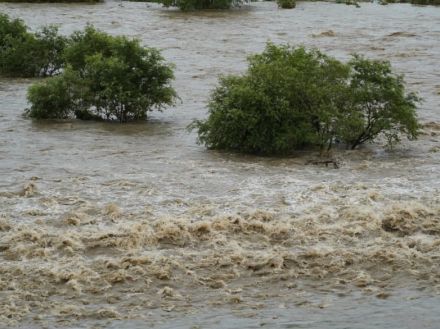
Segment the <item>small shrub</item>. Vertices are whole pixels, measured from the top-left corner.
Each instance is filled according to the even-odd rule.
[[[431,5],[440,6],[440,0],[411,0],[412,5],[413,4],[422,5]]]
[[[378,135],[383,134],[391,145],[398,142],[401,135],[405,135],[411,139],[416,138],[419,126],[415,114],[416,103],[420,101],[414,92],[406,94],[403,76],[394,74],[389,62],[368,60],[361,56],[355,55],[348,64],[352,70],[349,88],[351,105],[347,110],[342,112],[343,116],[338,125],[338,137],[353,149],[364,143],[375,139]]]
[[[278,7],[285,9],[291,9],[296,7],[296,1],[294,0],[277,0]]]
[[[360,8],[360,6],[357,0],[336,0],[336,3],[341,4],[352,5],[358,8]]]
[[[160,0],[159,2],[163,4],[163,6],[168,7],[177,7],[183,11],[197,10],[208,9],[228,9],[232,7],[238,7],[243,4],[243,0]]]
[[[66,67],[63,74],[58,77],[51,78],[44,82],[30,88],[28,96],[31,107],[27,112],[30,117],[43,119],[48,118],[56,118],[63,119],[69,117],[88,120],[97,119],[117,120],[121,122],[146,119],[148,110],[157,109],[161,110],[165,105],[171,105],[175,98],[176,94],[170,83],[173,78],[173,72],[171,66],[165,64],[159,52],[155,49],[142,47],[137,40],[130,40],[124,37],[113,37],[88,26],[84,32],[78,32],[74,34],[65,52]]]
[[[219,86],[213,91],[209,104],[209,115],[207,119],[194,121],[191,127],[198,131],[199,141],[209,148],[231,150],[248,153],[263,154],[286,154],[298,149],[319,146],[322,150],[331,148],[334,143],[343,143],[352,148],[374,139],[380,134],[388,136],[390,142],[397,141],[402,134],[412,138],[416,138],[418,127],[415,112],[417,97],[413,94],[405,95],[403,78],[392,73],[389,63],[368,60],[356,55],[351,62],[345,64],[316,50],[307,50],[302,47],[276,46],[268,43],[264,53],[249,57],[249,69],[244,75],[221,77]]]
[[[24,65],[14,60],[14,50],[22,44],[27,42],[29,38],[29,35],[26,27],[22,20],[17,19],[11,20],[8,16],[4,14],[0,14],[0,73],[3,75],[13,75],[17,70],[17,66]]]
[[[61,68],[64,66],[64,51],[68,44],[68,39],[65,37],[58,34],[58,27],[50,25],[43,28],[35,34],[36,43],[35,56],[38,62],[37,66],[40,76],[51,76],[60,73]]]
[[[27,31],[27,27],[22,20],[18,19],[11,20],[6,14],[0,14],[0,44],[2,48],[8,45],[12,38],[22,38],[26,35]]]
[[[102,54],[105,57],[118,56],[120,49],[128,48],[127,39],[122,37],[114,37],[96,29],[92,25],[88,25],[83,31],[76,31],[70,36],[69,43],[69,47],[66,48],[64,52],[64,60],[75,70],[82,70],[85,66],[87,57],[92,56],[98,53]],[[137,42],[134,40],[133,44]]]
[[[30,34],[25,34],[18,37],[12,37],[7,41],[7,45],[1,48],[0,53],[1,68],[0,68],[2,76],[15,77],[34,77],[39,75],[40,69],[36,52],[35,51],[38,47],[36,39]]]
[[[440,4],[440,0],[381,0],[379,3],[383,5],[399,3],[410,3],[416,5],[428,5],[439,6]]]
[[[28,115],[33,118],[58,119],[68,119],[79,106],[76,95],[78,94],[74,89],[75,85],[70,82],[77,79],[72,76],[73,72],[67,70],[63,75],[52,77],[31,86],[28,91],[28,100],[32,105],[30,109],[26,110]]]
[[[66,42],[66,38],[58,35],[58,29],[52,25],[44,28],[35,34],[28,32],[26,27],[22,21],[17,19],[12,20],[7,16],[2,14],[0,17],[0,74],[5,76],[24,77],[33,77],[53,75],[59,71],[63,63],[62,55]]]

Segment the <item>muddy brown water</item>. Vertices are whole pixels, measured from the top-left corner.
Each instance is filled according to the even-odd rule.
[[[0,4],[0,11],[22,19],[33,29],[45,24],[57,24],[66,35],[91,23],[110,34],[138,37],[143,44],[160,48],[165,58],[176,65],[175,86],[183,102],[161,113],[153,112],[148,123],[126,125],[70,121],[62,122],[34,122],[20,116],[26,105],[26,90],[32,80],[0,79],[0,327],[41,328],[257,328],[438,328],[440,309],[440,142],[440,8],[397,5],[362,4],[362,8],[324,3],[299,3],[295,10],[279,10],[274,3],[256,3],[233,11],[182,13],[146,3],[108,2],[95,5]],[[207,96],[221,74],[242,72],[246,66],[246,55],[261,51],[267,41],[315,46],[345,61],[354,52],[390,60],[397,71],[406,75],[409,90],[419,91],[424,100],[418,114],[424,126],[420,139],[388,150],[375,143],[356,152],[338,151],[335,156],[341,160],[340,169],[305,164],[314,154],[301,154],[286,159],[264,158],[209,151],[195,143],[195,134],[184,129],[193,119],[205,117]]]

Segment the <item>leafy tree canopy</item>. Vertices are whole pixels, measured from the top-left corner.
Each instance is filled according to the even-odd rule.
[[[49,79],[29,88],[28,99],[32,106],[26,111],[30,117],[39,118],[59,118],[76,117],[80,119],[98,119],[117,120],[121,122],[146,119],[147,112],[155,108],[161,110],[164,106],[173,104],[176,94],[170,84],[173,77],[172,66],[166,64],[157,49],[142,47],[136,39],[131,40],[124,37],[113,37],[88,25],[84,31],[74,33],[68,46],[64,52],[65,68],[63,74]]]
[[[228,9],[232,7],[238,7],[242,5],[244,1],[242,0],[158,0],[166,7],[177,7],[183,11],[197,10],[208,9]]]
[[[249,57],[249,68],[244,75],[221,77],[219,85],[212,93],[209,105],[209,115],[207,119],[195,121],[191,126],[197,130],[200,142],[209,148],[231,150],[248,153],[265,154],[286,154],[298,149],[319,146],[322,150],[331,148],[334,143],[343,143],[352,149],[381,135],[386,136],[390,142],[397,142],[402,134],[412,139],[417,136],[418,126],[416,115],[416,104],[419,100],[415,94],[405,92],[403,77],[393,73],[388,62],[370,60],[355,55],[349,63],[343,63],[315,49],[308,50],[303,47],[277,46],[269,43],[263,53]]]
[[[26,26],[21,20],[17,19],[12,20],[6,15],[0,13],[0,75],[16,77],[28,77],[49,76],[58,73],[63,65],[62,53],[67,43],[67,38],[59,35],[57,27],[53,26],[48,26],[43,28],[35,34],[28,31]]]

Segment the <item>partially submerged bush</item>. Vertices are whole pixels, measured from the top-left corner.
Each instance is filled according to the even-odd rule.
[[[22,44],[27,42],[30,36],[25,25],[22,20],[16,19],[10,19],[6,14],[0,14],[0,73],[3,75],[12,75],[17,70],[16,66],[24,64],[14,62],[14,53],[18,47]]]
[[[35,50],[35,57],[36,67],[38,70],[38,76],[50,76],[59,73],[64,64],[64,59],[63,57],[64,51],[68,44],[68,39],[65,37],[58,34],[58,28],[55,26],[47,26],[36,32],[34,36],[35,37],[37,46]]]
[[[98,53],[103,55],[105,57],[118,56],[125,51],[129,54],[131,45],[138,45],[138,42],[134,40],[130,43],[128,39],[121,37],[115,37],[96,29],[92,26],[88,24],[83,31],[75,31],[70,37],[70,42],[69,47],[64,50],[64,60],[75,70],[82,70],[85,66],[87,57],[92,56]]]
[[[440,0],[411,0],[412,5],[413,4],[422,5],[431,5],[440,6]]]
[[[47,80],[29,88],[28,99],[32,106],[26,111],[30,117],[39,118],[55,118],[62,119],[75,116],[79,119],[100,119],[124,121],[146,119],[147,112],[155,108],[161,110],[163,106],[172,104],[176,95],[174,90],[170,85],[173,75],[172,68],[166,64],[158,51],[152,48],[145,48],[140,45],[138,40],[130,40],[124,37],[113,37],[88,26],[85,31],[75,33],[69,46],[65,51],[66,68],[62,75]]]
[[[74,89],[75,86],[70,83],[72,79],[73,72],[69,71],[62,75],[47,79],[42,82],[32,85],[28,91],[28,100],[32,105],[31,109],[27,111],[30,117],[50,119],[66,119],[70,117],[72,112],[79,108],[77,99],[75,97],[77,93]]]
[[[22,38],[27,32],[27,28],[22,20],[16,19],[11,20],[6,14],[0,14],[0,45],[2,45],[2,48],[7,45],[11,40],[11,38]]]
[[[360,8],[360,6],[357,0],[336,0],[336,3],[350,5],[352,5],[358,8]]]
[[[307,50],[301,47],[278,46],[269,43],[264,52],[250,57],[248,70],[244,75],[221,77],[219,86],[213,91],[209,105],[209,116],[206,120],[196,121],[191,125],[198,130],[199,141],[209,148],[232,150],[249,153],[264,154],[284,154],[306,147],[318,146],[322,149],[330,149],[335,142],[344,143],[349,147],[354,148],[363,143],[373,140],[380,134],[386,135],[391,143],[397,140],[402,133],[410,138],[416,138],[418,127],[415,111],[417,98],[414,94],[405,94],[403,78],[392,73],[390,63],[368,60],[356,55],[350,62],[345,64],[316,50]]]
[[[177,7],[184,11],[196,10],[207,9],[228,9],[232,7],[237,7],[243,4],[243,0],[160,0],[159,2],[163,4],[166,7]]]
[[[430,5],[439,6],[440,4],[440,0],[381,0],[380,3],[384,5],[398,3],[410,3],[416,5]]]
[[[416,118],[416,105],[419,99],[414,93],[405,93],[404,76],[393,74],[390,62],[368,60],[356,54],[348,64],[351,70],[349,89],[350,103],[346,110],[339,110],[342,116],[337,125],[336,137],[354,149],[359,145],[372,140],[381,134],[387,138],[389,145],[398,142],[401,134],[413,139],[417,137],[419,125]]]
[[[277,0],[277,3],[280,8],[287,9],[291,9],[296,7],[296,0]]]
[[[49,26],[34,34],[27,31],[27,28],[21,20],[16,19],[12,20],[6,15],[0,14],[0,74],[6,76],[25,77],[49,76],[58,73],[63,63],[62,54],[67,42],[66,38],[58,35],[58,29],[53,26]]]

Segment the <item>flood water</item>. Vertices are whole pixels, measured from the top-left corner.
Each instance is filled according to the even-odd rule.
[[[360,7],[322,3],[299,3],[295,10],[279,10],[274,2],[253,3],[238,10],[195,13],[183,13],[147,3],[107,2],[98,5],[36,4],[0,4],[0,12],[21,18],[34,30],[45,24],[57,24],[65,35],[82,28],[89,22],[108,33],[139,38],[144,45],[160,48],[167,61],[175,64],[175,87],[182,101],[162,113],[152,112],[148,123],[126,124],[79,122],[37,122],[21,117],[26,104],[26,90],[33,80],[0,79],[0,327],[41,328],[359,328],[437,328],[440,317],[440,48],[440,7],[364,4]],[[418,141],[404,143],[390,151],[378,143],[356,151],[336,151],[341,168],[305,164],[316,154],[301,154],[287,158],[265,158],[210,151],[196,144],[196,136],[185,129],[192,119],[206,117],[206,101],[220,74],[244,72],[247,55],[262,51],[267,41],[318,47],[344,61],[355,51],[371,58],[388,59],[399,73],[405,74],[409,90],[418,91],[423,100],[418,113],[424,129]]]

